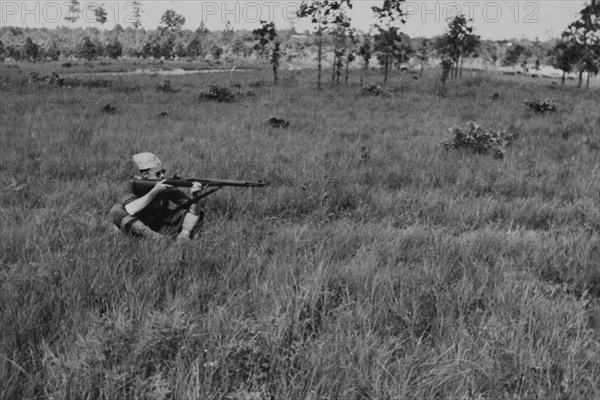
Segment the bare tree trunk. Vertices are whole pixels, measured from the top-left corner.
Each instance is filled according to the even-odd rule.
[[[421,78],[424,70],[424,63],[421,63],[421,67],[419,75],[419,78]]]
[[[322,35],[321,27],[319,27],[318,34],[318,79],[317,88],[319,92],[321,89],[321,72],[322,66],[321,62],[322,54],[322,38],[321,33]]]
[[[582,78],[583,73],[583,69],[580,69],[579,73],[579,77],[578,86],[580,88],[582,87],[582,83],[583,77]]]
[[[360,86],[362,89],[364,81],[364,80],[368,71],[368,63],[365,63],[363,70],[361,71],[360,80]]]
[[[387,50],[384,57],[384,84],[387,83],[388,73],[389,64],[388,57],[389,56]]]
[[[348,85],[349,75],[349,63],[350,62],[346,61],[345,78],[345,83],[346,87]]]
[[[563,71],[561,82],[561,84],[563,87],[565,83],[565,79],[566,71]]]
[[[590,74],[589,70],[587,73],[586,86],[586,90],[589,89]]]
[[[71,60],[74,59],[77,49],[75,35],[75,31],[72,24],[71,29],[72,43],[73,47],[73,51],[70,58]]]
[[[332,84],[335,80],[336,68],[337,56],[337,52],[335,47],[334,49],[332,67]]]

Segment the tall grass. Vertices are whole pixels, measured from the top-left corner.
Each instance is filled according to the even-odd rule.
[[[28,65],[13,69],[2,65],[0,229],[0,398],[107,399],[532,399],[587,399],[600,397],[600,174],[598,94],[484,74],[458,82],[445,99],[435,93],[436,70],[429,71],[420,85],[400,75],[391,84],[392,97],[362,97],[356,84],[315,94],[312,71],[284,72],[284,85],[272,89],[255,83],[269,78],[256,72],[168,77],[174,92],[157,91],[161,76],[107,77],[117,83],[102,87],[84,84],[67,90],[28,83]],[[179,175],[239,179],[268,179],[272,184],[265,189],[225,189],[208,199],[202,236],[194,243],[147,242],[114,234],[106,214],[119,195],[120,183],[132,175],[131,153],[151,150]],[[491,130],[507,129],[519,134],[503,161],[465,151],[446,152],[441,144],[452,125],[464,126],[470,119]],[[257,94],[229,104],[199,101],[198,93],[210,83],[232,86],[232,80]],[[555,114],[540,116],[526,110],[524,98],[555,97],[560,107]],[[271,129],[266,122],[273,116],[290,120],[289,130]],[[101,112],[107,102],[117,107],[114,115]],[[489,99],[488,88],[501,93],[497,102]],[[77,76],[82,82],[101,78]]]

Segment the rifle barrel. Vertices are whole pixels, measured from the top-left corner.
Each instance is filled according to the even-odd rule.
[[[224,180],[220,180],[197,178],[186,179],[184,178],[174,178],[170,179],[166,179],[164,183],[176,187],[192,187],[194,182],[198,182],[207,187],[222,187],[226,186],[239,187],[265,187],[266,183],[259,181],[244,181]],[[142,179],[140,180],[135,180],[133,184],[143,192],[147,192],[153,188],[157,183],[163,181],[160,179]]]
[[[200,182],[204,186],[225,186],[246,187],[262,187],[266,186],[266,183],[259,181],[246,181],[224,180],[217,180],[197,178],[193,178],[191,179],[187,179],[187,181],[192,182]]]

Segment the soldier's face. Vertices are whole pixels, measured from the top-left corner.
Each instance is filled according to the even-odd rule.
[[[153,171],[146,171],[142,173],[143,177],[146,179],[163,179],[166,171],[164,168],[159,170]]]

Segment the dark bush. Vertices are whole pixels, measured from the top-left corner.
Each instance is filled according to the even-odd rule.
[[[556,102],[550,98],[540,99],[525,100],[524,103],[531,109],[538,113],[555,112],[557,108]]]
[[[389,96],[391,95],[389,91],[389,90],[383,88],[377,85],[373,84],[372,85],[366,86],[360,89],[359,94],[363,96],[378,96],[382,95],[385,96]]]
[[[156,87],[156,90],[169,93],[178,92],[179,90],[173,88],[169,80],[163,80],[163,81],[159,83]]]
[[[228,88],[223,86],[217,85],[210,85],[208,88],[200,93],[199,98],[200,100],[209,101],[228,102],[232,102],[235,100],[235,96],[233,92]]]
[[[510,145],[515,139],[515,134],[502,131],[497,132],[486,130],[474,122],[467,122],[467,129],[463,130],[456,126],[449,129],[454,138],[442,143],[446,150],[455,149],[470,149],[479,154],[485,154],[492,152],[496,158],[504,158],[506,147]]]

